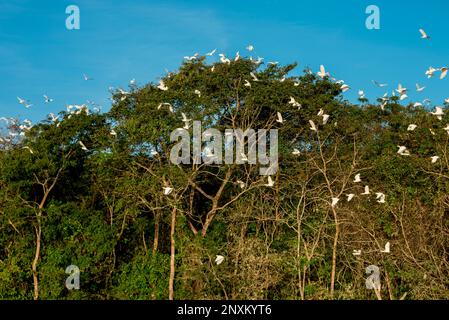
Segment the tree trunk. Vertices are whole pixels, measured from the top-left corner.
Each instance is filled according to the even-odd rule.
[[[40,218],[38,218],[38,225],[39,226],[35,227],[36,231],[36,245],[35,256],[33,260],[32,267],[33,278],[34,290],[34,300],[38,300],[39,296],[39,285],[38,281],[37,264],[40,256],[41,238],[41,229]]]
[[[170,266],[169,288],[169,300],[173,300],[174,298],[174,287],[175,265],[175,239],[174,237],[175,233],[176,213],[177,209],[173,207],[172,211],[171,220],[171,233],[170,231],[171,245]]]

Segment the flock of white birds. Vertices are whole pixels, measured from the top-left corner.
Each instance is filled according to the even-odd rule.
[[[408,89],[399,84],[397,89],[393,90],[390,97],[386,92],[381,99],[381,109],[383,110],[392,97],[398,96],[400,101],[406,100]],[[343,93],[350,90],[350,86],[342,80],[334,79],[322,64],[317,72],[317,76],[323,79],[327,77],[339,85]],[[449,69],[446,66],[437,68],[431,66],[425,71],[425,75],[429,78],[433,78],[439,71],[439,79],[443,80],[447,75]],[[89,108],[84,104],[82,105],[67,105],[67,110],[69,119],[72,114],[78,114],[82,112],[89,113]],[[441,120],[444,113],[443,107],[437,106],[430,114]],[[30,120],[24,120],[24,124],[19,126],[22,135],[33,127]],[[326,125],[330,117],[323,109],[320,109],[317,115],[322,118],[322,125]],[[397,154],[401,156],[410,156],[411,154],[406,146],[398,146]],[[244,86],[251,87],[253,82],[259,81],[258,77],[252,72],[249,73],[252,81],[244,80]],[[386,203],[385,194],[380,192],[375,192],[377,203],[383,204]],[[18,103],[27,109],[33,106],[29,101],[17,96]],[[181,113],[184,124],[184,129],[189,129],[192,119],[189,119],[185,113]],[[174,111],[172,105],[167,102],[158,104],[158,109],[167,108],[172,114]],[[231,60],[222,53],[218,54],[220,63],[230,64]],[[299,110],[302,106],[298,103],[294,97],[290,97],[289,104]],[[309,120],[310,130],[319,133],[319,127],[313,120]],[[162,79],[156,87],[163,91],[170,90]],[[172,193],[173,187],[166,185],[163,188],[163,194],[167,196]],[[11,137],[18,134],[14,132],[10,132],[10,137],[0,137],[0,143],[11,141]],[[432,101],[425,99],[421,102],[415,102],[413,106],[417,107],[427,105]],[[51,121],[60,125],[59,117],[50,112],[49,117]],[[200,54],[196,53],[192,56],[187,56],[183,58],[188,61],[193,61],[199,58]],[[280,124],[285,123],[281,113],[277,111],[276,118],[276,122]],[[271,176],[267,176],[268,182],[263,186],[272,187],[276,185]],[[120,88],[119,89],[121,96],[120,100],[123,101],[130,93]],[[365,196],[372,194],[367,184],[360,195]],[[371,81],[376,87],[383,88],[389,85],[373,80]],[[333,208],[337,206],[340,200],[339,198],[333,197],[330,203]],[[250,60],[257,65],[260,65],[264,59],[260,57],[254,60],[251,55]],[[54,102],[54,100],[44,93],[43,97],[46,104]],[[422,39],[431,39],[423,29],[419,29]],[[416,83],[416,90],[419,94],[427,88]],[[361,175],[357,174],[354,178],[353,183],[362,183]],[[390,253],[390,244],[389,241],[381,252],[386,253]],[[359,90],[358,95],[361,100],[366,99],[364,90]],[[439,155],[431,156],[430,163],[436,163],[439,159]],[[218,265],[223,262],[224,256],[217,256],[215,261]],[[410,124],[406,130],[413,131],[418,127],[416,124]],[[82,150],[89,151],[82,141],[77,141]],[[346,201],[350,202],[356,195],[352,193],[347,195]],[[299,157],[302,153],[294,147],[292,154]],[[94,80],[89,75],[83,74],[84,81],[89,81]],[[255,51],[254,46],[250,44],[245,48],[250,52]],[[245,183],[239,180],[236,182],[242,189],[246,187]],[[217,48],[204,55],[212,57],[216,52]],[[14,119],[2,117],[0,120],[8,122],[14,121]],[[34,155],[34,152],[29,146],[22,147]],[[198,90],[194,90],[194,94],[201,98],[201,92]],[[361,250],[353,250],[355,256],[361,255]],[[240,60],[240,55],[237,51],[234,61]],[[267,62],[272,65],[278,65],[276,61]],[[112,129],[110,134],[116,137],[116,132]],[[449,135],[449,124],[444,129]],[[158,155],[157,151],[151,151],[152,156]],[[216,66],[211,66],[211,72],[214,72]],[[136,83],[134,79],[130,81],[131,86]],[[294,87],[300,84],[294,81]],[[444,102],[449,104],[449,97]],[[247,158],[242,153],[242,159]],[[280,81],[285,81],[285,76]],[[313,73],[309,69],[307,73]],[[431,134],[435,134],[430,128]]]

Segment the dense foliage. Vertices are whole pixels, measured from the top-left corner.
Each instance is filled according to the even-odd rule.
[[[440,120],[423,107],[402,106],[396,96],[372,104],[364,99],[358,106],[343,100],[340,86],[327,77],[323,79],[307,72],[297,77],[287,75],[296,65],[264,67],[248,59],[209,65],[203,57],[183,64],[177,72],[168,74],[163,80],[169,90],[160,90],[155,83],[144,86],[130,85],[129,93],[118,90],[112,93],[113,105],[109,113],[61,112],[57,121],[48,119],[32,127],[22,138],[0,139],[0,299],[377,299],[449,299],[449,184],[448,133],[443,129],[449,122],[448,114]],[[266,187],[267,177],[259,175],[259,165],[186,165],[173,165],[169,160],[171,131],[184,126],[180,112],[195,120],[201,120],[203,128],[279,129],[279,172],[273,177],[274,187]],[[380,267],[381,291],[366,289],[366,269],[370,264]],[[67,290],[65,268],[74,264],[80,268],[81,290]],[[317,114],[321,108],[331,116],[326,125]],[[407,146],[411,156],[397,155],[398,146]],[[378,203],[375,192],[385,193],[386,203]],[[381,253],[387,241],[391,243],[391,253]],[[225,261],[218,265],[214,262],[216,255],[222,255]],[[318,132],[310,130],[309,119],[317,124]],[[365,185],[370,185],[371,195],[362,195]],[[170,195],[164,195],[163,187],[174,187]],[[290,97],[294,97],[301,107],[290,105]],[[361,175],[362,183],[353,183],[356,173]],[[276,122],[277,112],[282,114],[284,123]],[[18,131],[18,119],[8,130]],[[331,198],[341,199],[336,206],[331,206]],[[406,130],[411,123],[418,125],[414,131]],[[356,195],[350,202],[346,198],[350,192]],[[440,157],[434,164],[429,158],[436,155]],[[361,255],[354,255],[353,250],[361,250]],[[295,147],[301,155],[291,154]]]

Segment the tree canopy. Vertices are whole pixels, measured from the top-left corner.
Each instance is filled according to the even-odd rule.
[[[299,76],[289,75],[297,65],[267,65],[247,58],[209,64],[203,56],[183,63],[178,70],[163,76],[162,83],[130,84],[129,92],[120,89],[111,93],[112,107],[108,113],[92,112],[85,107],[60,112],[57,120],[48,118],[19,134],[20,118],[10,122],[7,134],[0,139],[0,299],[382,299],[447,299],[449,290],[449,206],[448,115],[444,114],[440,120],[425,107],[405,106],[394,96],[373,102],[361,98],[359,105],[343,99],[341,85],[326,75],[322,78],[306,70]],[[278,169],[271,178],[275,184],[267,187],[267,177],[259,175],[260,164],[172,164],[169,153],[175,142],[170,140],[171,131],[186,126],[181,113],[193,120],[201,121],[203,129],[278,129]],[[65,287],[66,267],[75,264],[80,270],[80,290],[69,290]],[[379,266],[381,288],[374,290],[366,288],[366,267]],[[410,156],[397,154],[398,146],[406,146]],[[214,262],[217,255],[225,257],[221,264]],[[363,182],[353,182],[359,173]],[[380,199],[376,193],[384,194],[385,204]],[[311,130],[311,119],[318,129]],[[284,122],[276,121],[279,112]],[[172,188],[169,194],[163,192],[166,187]],[[363,195],[368,185],[371,193]]]

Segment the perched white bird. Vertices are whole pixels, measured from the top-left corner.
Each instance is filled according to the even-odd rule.
[[[170,112],[172,113],[174,112],[173,109],[172,105],[169,103],[161,103],[159,104],[157,109],[159,110],[162,108],[160,107],[167,106],[168,106]]]
[[[323,125],[327,124],[327,123],[329,119],[330,115],[326,114],[324,114],[322,115],[323,121]]]
[[[160,84],[156,87],[159,88],[160,90],[167,91],[168,89],[169,88],[165,85],[163,80],[160,80],[159,83]]]
[[[359,99],[365,99],[365,94],[363,90],[360,90],[358,91]]]
[[[255,74],[252,72],[250,72],[250,75],[253,79],[253,81],[259,81]]]
[[[360,256],[362,252],[362,250],[353,250],[352,254],[355,256]]]
[[[213,50],[207,53],[206,52],[206,56],[210,56],[214,55],[217,49],[213,49]]]
[[[44,99],[45,99],[45,103],[50,103],[54,101],[53,99],[48,97],[47,95],[43,95]]]
[[[309,120],[310,128],[310,130],[317,132],[318,130],[315,124],[312,120]]]
[[[184,112],[181,112],[182,117],[182,121],[185,122],[190,122],[191,120],[190,118],[189,120]]]
[[[398,146],[399,150],[398,148],[397,154],[401,155],[402,156],[410,156],[410,153],[405,146]]]
[[[414,124],[410,124],[407,129],[407,131],[414,131],[417,127],[418,126]]]
[[[347,194],[347,202],[349,202],[354,198],[355,194],[350,193],[352,194]]]
[[[299,150],[295,148],[294,147],[292,154],[296,156],[299,156],[301,154]]]
[[[239,180],[236,181],[236,182],[242,190],[243,189],[247,186],[246,185],[243,181]]]
[[[290,101],[288,103],[293,106],[296,107],[300,108],[301,106],[301,104],[296,101],[294,97],[290,96]]]
[[[117,134],[115,130],[113,129],[110,130],[110,135],[115,136],[117,136]]]
[[[198,97],[201,97],[201,92],[200,91],[196,89],[194,92],[197,96],[198,94]]]
[[[165,195],[169,195],[173,190],[173,188],[171,187],[166,186],[168,187],[163,187],[163,194]]]
[[[24,146],[23,149],[27,149],[31,154],[34,154],[33,150],[28,146]]]
[[[422,87],[421,88],[417,82],[416,85],[417,92],[421,92],[427,87],[424,86]]]
[[[324,66],[322,65],[320,65],[320,71],[317,72],[317,75],[322,78],[324,78],[326,76],[330,76],[329,73],[327,73]]]
[[[431,159],[431,163],[433,164],[437,162],[439,158],[439,156],[432,156]]]
[[[339,201],[339,198],[334,197],[333,199],[332,197],[332,201],[331,206],[334,207],[336,206]]]
[[[422,29],[419,29],[419,33],[420,32],[422,36],[421,37],[422,39],[426,39],[428,40],[430,39],[430,35],[429,37],[426,32]]]
[[[231,62],[224,54],[220,53],[219,56],[220,56],[220,60],[223,64],[224,63],[230,64]]]
[[[385,203],[385,194],[379,192],[377,193],[376,194],[376,198],[378,203]]]
[[[82,141],[78,141],[79,145],[81,146],[82,150],[87,151],[89,150],[87,148]]]
[[[449,123],[444,129],[449,135]]]
[[[370,190],[368,185],[366,185],[364,189],[364,193],[360,194],[363,195],[369,195],[370,194]]]
[[[272,176],[268,176],[268,183],[264,185],[268,187],[272,187],[274,186],[274,182],[271,177]]]
[[[359,183],[362,182],[361,178],[361,174],[356,174],[353,182],[355,183]]]
[[[236,55],[234,61],[238,61],[240,59],[240,55],[238,50],[236,53]]]
[[[284,120],[283,119],[282,114],[279,112],[277,112],[277,117],[276,122],[280,123],[282,124]]]
[[[448,104],[449,104],[449,98],[448,98],[443,101]]]
[[[387,242],[385,245],[385,246],[384,250],[381,250],[381,253],[390,253],[390,242]]]
[[[419,102],[415,102],[413,106],[415,107],[419,107],[424,105],[423,104]]]
[[[245,80],[244,86],[249,87],[251,87],[251,83],[247,80]]]
[[[224,257],[221,255],[216,255],[216,258],[214,262],[218,265],[219,265],[224,261]]]

